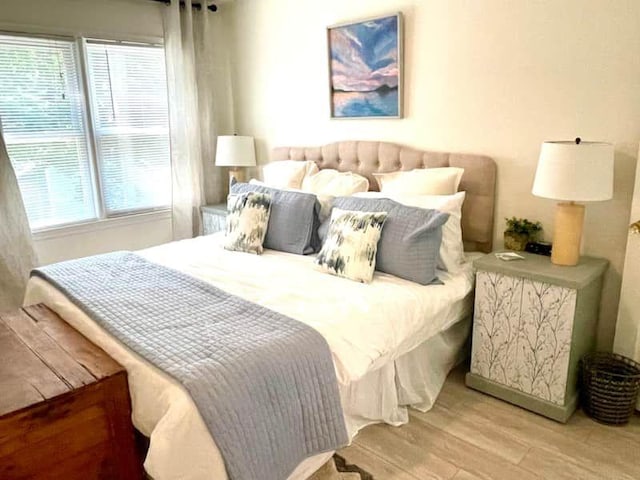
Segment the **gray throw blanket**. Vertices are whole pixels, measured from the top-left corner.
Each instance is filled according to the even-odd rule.
[[[189,391],[223,456],[229,478],[233,480],[284,480],[300,462],[309,456],[339,448],[348,442],[331,353],[326,342],[318,332],[302,323],[225,292],[193,277],[148,261],[133,253],[117,252],[41,267],[31,273],[50,282],[65,294],[90,317],[123,343],[182,384]]]

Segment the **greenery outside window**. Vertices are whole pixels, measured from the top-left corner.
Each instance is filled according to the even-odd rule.
[[[17,175],[31,227],[35,231],[128,214],[168,208],[171,194],[168,112],[164,49],[160,46],[80,39],[50,38],[0,34],[0,119],[9,155]]]

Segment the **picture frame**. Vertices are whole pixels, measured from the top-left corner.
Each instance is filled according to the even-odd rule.
[[[337,24],[327,27],[330,115],[332,119],[392,119],[403,118],[403,21],[401,12]]]

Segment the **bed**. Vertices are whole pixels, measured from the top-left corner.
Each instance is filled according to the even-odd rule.
[[[233,253],[221,248],[221,234],[174,242],[135,253],[151,261],[178,270],[229,292],[305,323],[321,333],[329,344],[339,384],[340,398],[350,439],[365,425],[377,422],[399,425],[408,422],[407,405],[427,411],[433,404],[450,369],[461,359],[468,334],[472,307],[473,275],[471,260],[492,249],[493,211],[496,169],[493,160],[483,156],[420,151],[384,142],[340,142],[316,148],[285,147],[273,149],[272,159],[314,160],[319,167],[355,172],[367,177],[374,187],[373,173],[426,167],[457,166],[466,169],[459,189],[467,192],[462,219],[463,237],[468,260],[456,274],[440,272],[441,285],[423,286],[378,272],[373,283],[366,285],[328,275],[313,268],[313,257],[266,250],[261,256]],[[154,479],[223,479],[227,477],[222,456],[189,394],[178,382],[112,337],[57,289],[41,278],[33,277],[28,284],[25,304],[44,303],[123,365],[128,370],[134,426],[151,441],[144,467]],[[290,480],[307,478],[332,456],[332,451],[305,459],[290,475]]]

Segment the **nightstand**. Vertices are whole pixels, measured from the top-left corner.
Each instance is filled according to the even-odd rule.
[[[607,259],[582,257],[578,266],[566,267],[553,265],[548,257],[520,252],[526,259],[506,262],[490,254],[473,263],[477,271],[471,368],[465,379],[467,386],[561,422],[566,422],[576,408],[578,397],[579,360],[586,353],[594,350],[603,275],[608,265]]]
[[[220,231],[224,231],[226,227],[227,205],[226,204],[209,205],[201,207],[201,211],[203,224],[203,231],[204,235],[212,234]]]

